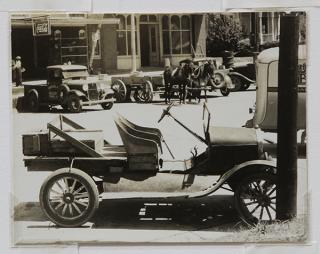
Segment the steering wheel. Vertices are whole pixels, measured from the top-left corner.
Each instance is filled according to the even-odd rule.
[[[159,124],[161,121],[164,117],[164,116],[168,115],[171,108],[174,104],[173,102],[171,103],[170,103],[168,107],[165,109],[163,109],[163,112],[161,116],[158,121]]]

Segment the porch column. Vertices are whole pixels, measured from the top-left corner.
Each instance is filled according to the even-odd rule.
[[[272,12],[271,15],[271,29],[272,37],[272,41],[275,41],[276,37],[275,39],[275,34],[274,21],[275,15],[274,17],[274,12]]]
[[[132,63],[132,72],[136,72],[137,71],[136,64],[136,48],[135,31],[135,19],[134,14],[131,14],[131,47]]]
[[[262,19],[262,12],[259,12],[259,33],[260,45],[263,44],[263,34]]]

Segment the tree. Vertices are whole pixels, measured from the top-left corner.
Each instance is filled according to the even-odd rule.
[[[208,14],[208,26],[207,49],[207,55],[212,56],[221,56],[223,51],[227,50],[230,51],[236,51],[237,49],[239,40],[243,37],[242,29],[240,25],[233,17],[234,16],[219,14]]]

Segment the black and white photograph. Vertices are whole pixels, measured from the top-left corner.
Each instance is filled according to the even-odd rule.
[[[27,12],[11,12],[11,40],[12,140],[12,242],[14,246],[59,244],[126,244],[265,243],[308,243],[309,200],[308,193],[306,96],[307,87],[308,11],[275,11],[191,13],[139,13]]]

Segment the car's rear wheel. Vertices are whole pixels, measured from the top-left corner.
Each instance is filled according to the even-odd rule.
[[[108,102],[106,103],[102,103],[101,106],[104,110],[108,110],[112,108],[114,103],[112,102]]]
[[[78,169],[62,168],[51,174],[44,182],[41,187],[39,196],[41,208],[50,221],[61,227],[78,227],[89,221],[98,207],[99,203],[99,194],[98,189],[93,179],[86,173]]]
[[[78,113],[82,111],[82,99],[78,96],[76,94],[72,94],[70,95],[69,95],[67,103],[68,107],[68,110],[73,113]]]
[[[33,92],[31,92],[27,97],[27,107],[29,111],[34,112],[38,112],[40,108],[40,106],[39,99],[37,94]]]
[[[223,96],[228,96],[230,93],[230,89],[226,87],[222,88],[221,87],[220,91]]]
[[[242,83],[242,79],[241,81],[240,77],[234,75],[230,75],[231,80],[235,87],[231,90],[233,91],[237,91],[241,90],[243,84]]]

